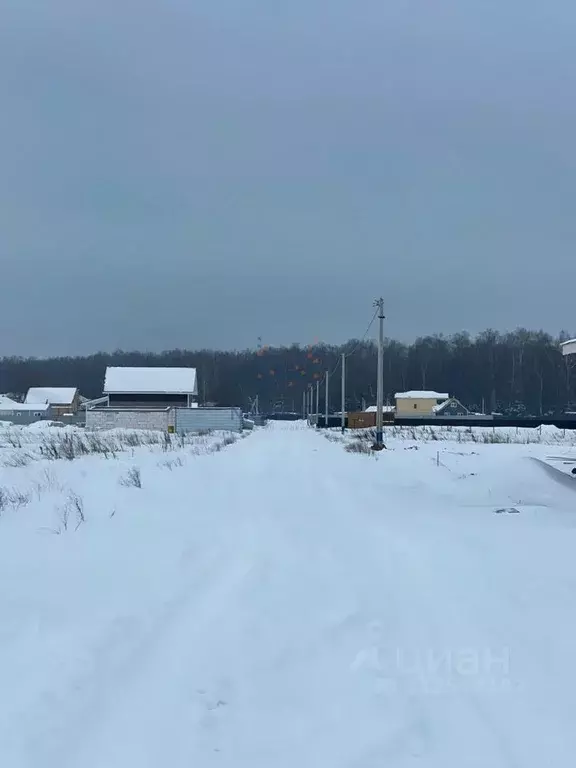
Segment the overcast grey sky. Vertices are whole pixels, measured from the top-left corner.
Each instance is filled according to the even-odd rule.
[[[523,326],[575,329],[576,159],[576,7],[573,0],[89,0],[0,0],[0,354],[47,355],[127,348],[145,349],[254,346],[259,335],[268,345],[322,339],[334,343],[363,333],[376,295],[386,297],[388,334],[406,340],[425,333]]]

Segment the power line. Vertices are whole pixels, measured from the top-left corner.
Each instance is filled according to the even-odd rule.
[[[356,346],[349,352],[346,354],[346,358],[352,355],[359,347],[363,343],[371,328],[378,313],[378,309],[377,307],[364,334],[362,338],[358,342]]]
[[[377,316],[378,312],[378,308],[377,307],[362,337],[351,351],[345,354],[345,358],[350,357],[359,347],[363,343],[367,336]],[[329,373],[329,377],[332,377],[340,366],[341,364],[341,357],[340,355],[333,369]],[[325,381],[326,377],[326,372],[320,381],[320,385]]]

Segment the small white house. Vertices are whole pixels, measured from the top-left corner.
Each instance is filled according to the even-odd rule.
[[[576,339],[572,339],[566,341],[561,344],[562,354],[565,356],[569,355],[576,354]]]
[[[14,419],[20,422],[33,422],[44,418],[48,418],[51,414],[50,405],[46,403],[35,404],[23,403],[19,403],[4,395],[0,395],[0,420],[10,420]]]

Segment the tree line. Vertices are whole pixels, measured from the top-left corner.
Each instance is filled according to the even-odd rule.
[[[377,349],[374,341],[353,339],[342,345],[318,344],[314,346],[261,347],[242,351],[190,350],[170,350],[159,353],[119,351],[74,357],[33,358],[5,357],[0,359],[0,393],[22,394],[31,386],[77,386],[85,397],[101,396],[106,366],[194,366],[197,370],[200,402],[248,407],[257,395],[261,410],[301,410],[303,393],[318,382],[322,383],[321,398],[323,403],[325,371],[331,372],[330,405],[334,411],[340,408],[340,361],[342,352],[346,354],[347,409],[353,410],[375,402]],[[473,336],[465,332],[445,336],[440,334],[422,337],[409,344],[390,339],[385,340],[384,361],[385,398],[392,403],[396,391],[432,389],[455,396],[474,412],[498,412],[508,415],[555,415],[570,409],[576,402],[576,360],[562,356],[559,345],[570,336],[564,332],[555,338],[545,332],[520,329],[505,334],[490,329]]]

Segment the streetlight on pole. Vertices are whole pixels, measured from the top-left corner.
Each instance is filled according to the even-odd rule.
[[[381,450],[385,447],[383,443],[383,346],[384,336],[383,332],[384,310],[384,300],[381,298],[374,303],[378,309],[379,327],[377,369],[377,401],[376,424],[376,440],[373,446],[373,450]]]

